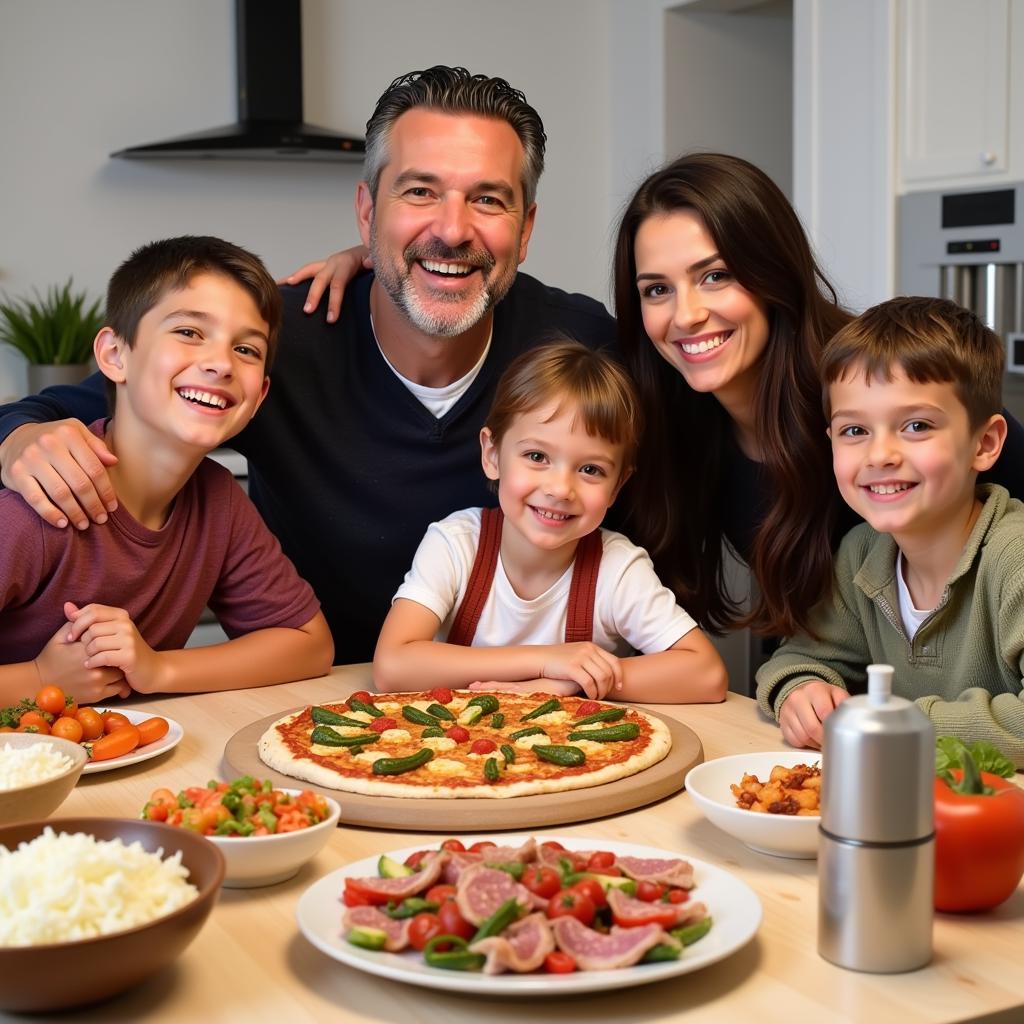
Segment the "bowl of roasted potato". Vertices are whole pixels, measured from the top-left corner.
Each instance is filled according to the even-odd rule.
[[[822,760],[819,752],[788,750],[739,754],[707,761],[692,768],[685,779],[686,791],[712,824],[738,839],[754,851],[777,856],[809,859],[817,856]]]

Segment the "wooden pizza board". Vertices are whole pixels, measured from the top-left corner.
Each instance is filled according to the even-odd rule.
[[[594,787],[556,793],[499,799],[474,798],[424,799],[372,796],[329,790],[341,805],[341,824],[431,832],[466,832],[543,827],[603,817],[650,804],[681,789],[688,770],[703,760],[703,749],[699,737],[680,721],[644,708],[644,712],[663,721],[671,733],[672,745],[666,758],[635,775]],[[236,732],[226,744],[223,758],[228,779],[246,774],[270,780],[278,787],[296,788],[310,785],[269,768],[258,756],[258,741],[269,726],[300,708],[263,718]]]

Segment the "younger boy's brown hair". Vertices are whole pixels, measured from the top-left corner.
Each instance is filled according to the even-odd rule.
[[[105,323],[133,349],[140,320],[170,291],[185,288],[194,276],[204,273],[220,274],[234,281],[250,295],[268,327],[265,373],[269,375],[276,351],[282,315],[282,301],[278,287],[258,256],[238,246],[216,237],[187,235],[151,242],[137,249],[116,269],[108,284]],[[116,391],[115,385],[110,380],[106,382],[108,402],[113,411]]]
[[[890,381],[896,366],[914,383],[952,383],[957,398],[966,408],[971,429],[977,429],[990,417],[1002,410],[1002,380],[1005,356],[1002,340],[973,313],[949,300],[925,297],[905,296],[890,299],[869,309],[839,330],[824,347],[819,365],[826,419],[832,419],[828,385],[859,371],[866,377]]]
[[[485,422],[495,444],[499,444],[515,418],[550,402],[570,402],[575,408],[587,433],[623,446],[623,474],[633,469],[642,428],[642,416],[634,387],[625,370],[607,353],[589,349],[577,341],[557,336],[551,342],[525,352],[510,364],[499,380],[493,404]]]

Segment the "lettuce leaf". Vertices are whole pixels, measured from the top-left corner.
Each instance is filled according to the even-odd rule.
[[[969,745],[954,736],[943,736],[936,739],[936,774],[948,779],[951,769],[963,769],[963,750],[969,750],[979,770],[1005,778],[1014,776],[1015,768],[1013,762],[991,743],[984,741],[977,741]]]

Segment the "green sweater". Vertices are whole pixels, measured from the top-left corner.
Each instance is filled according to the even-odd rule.
[[[1022,768],[1024,761],[1024,504],[998,485],[982,485],[978,494],[985,504],[936,609],[923,621],[911,642],[900,619],[896,574],[897,545],[890,535],[877,533],[867,523],[855,527],[843,540],[836,558],[834,593],[815,610],[812,625],[820,640],[799,634],[785,643],[757,672],[757,699],[762,710],[777,717],[785,699],[802,684],[816,678],[858,694],[866,690],[866,665],[885,662],[895,667],[893,692],[916,702],[934,723],[938,735],[953,734],[965,741],[989,740]]]

